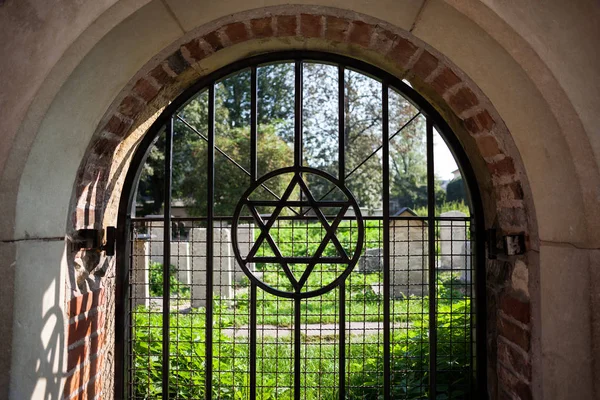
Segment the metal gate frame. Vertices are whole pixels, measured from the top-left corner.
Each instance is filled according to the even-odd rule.
[[[127,398],[127,371],[129,330],[127,316],[129,293],[129,265],[131,217],[131,209],[142,168],[154,141],[164,126],[167,134],[165,157],[165,193],[171,193],[173,115],[203,89],[208,87],[209,104],[214,104],[214,82],[243,69],[251,68],[251,182],[257,181],[256,147],[257,107],[257,66],[277,62],[295,62],[295,144],[294,157],[296,166],[301,165],[302,153],[302,133],[302,90],[297,90],[302,84],[302,61],[337,64],[342,78],[346,67],[377,79],[382,83],[383,181],[384,187],[389,187],[389,161],[388,88],[394,87],[426,117],[428,196],[428,226],[435,226],[435,210],[433,160],[433,126],[442,135],[456,160],[468,189],[474,222],[470,230],[475,233],[475,247],[473,253],[475,264],[476,375],[475,398],[487,398],[487,375],[485,263],[484,220],[482,201],[474,171],[460,142],[447,123],[434,107],[411,87],[398,78],[368,63],[337,54],[309,51],[284,51],[264,54],[237,61],[200,79],[169,104],[149,129],[141,141],[133,157],[125,179],[118,214],[116,260],[115,339],[115,394]],[[430,370],[430,398],[434,398],[436,383],[436,328],[435,281],[435,246],[434,229],[429,229],[429,304]],[[384,398],[390,400],[390,299],[389,268],[384,268]],[[210,366],[212,358],[212,302],[208,301],[206,307],[206,357]],[[164,201],[164,238],[171,236],[170,201]],[[167,346],[163,345],[163,359],[168,359],[169,311],[163,313],[163,338],[167,337]],[[214,149],[214,105],[209,110],[209,124],[208,147]],[[207,243],[212,243],[212,202],[208,202]],[[383,218],[385,224],[389,225],[389,194],[386,189],[383,194],[384,213]],[[214,174],[208,173],[208,198],[212,198],[214,190]],[[345,362],[340,362],[340,399],[344,399],[343,370]],[[163,364],[163,387],[168,387],[168,363]],[[206,257],[209,272],[212,263],[212,246],[208,245]],[[343,150],[344,142],[340,140],[340,171],[344,171]],[[344,80],[340,78],[339,91],[340,103],[344,98]],[[170,242],[165,240],[164,255],[166,261],[170,256]],[[207,281],[207,297],[211,294],[212,284],[210,272]],[[214,165],[214,150],[209,152],[208,165]],[[384,245],[384,260],[389,260],[389,245]],[[212,366],[206,372],[207,386],[211,382]],[[169,293],[169,279],[164,279],[164,293]],[[165,295],[163,309],[169,310],[169,297]],[[389,231],[384,229],[384,243],[389,243]],[[339,118],[340,132],[343,132],[344,118]],[[164,262],[163,267],[168,277],[169,262]],[[296,388],[300,382],[300,372],[296,371]],[[344,346],[340,346],[340,359],[343,359]],[[207,389],[207,399],[211,399],[211,391]],[[300,393],[296,389],[295,395],[298,400]],[[342,341],[344,333],[341,328],[340,336]],[[256,293],[255,283],[251,290]]]

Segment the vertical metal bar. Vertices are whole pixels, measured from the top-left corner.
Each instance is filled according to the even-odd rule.
[[[256,399],[256,381],[257,367],[256,363],[257,345],[257,287],[255,282],[251,280],[250,293],[250,366],[250,378],[249,382],[250,388],[250,399]],[[258,173],[257,164],[257,67],[253,66],[251,72],[251,152],[251,182],[253,185],[256,181]]]
[[[295,115],[294,113],[295,121],[295,131],[294,148],[295,146],[294,158],[295,166],[301,166],[303,153],[302,138],[303,130],[302,123],[303,101],[303,68],[302,61],[299,60],[295,62]]]
[[[437,335],[436,312],[436,281],[435,258],[435,227],[435,207],[434,154],[433,131],[433,121],[427,116],[426,123],[427,159],[427,184],[428,206],[428,235],[429,301],[429,345],[430,349],[429,366],[429,399],[436,399],[437,357]]]
[[[206,253],[207,277],[206,282],[207,286],[206,295],[206,387],[206,400],[212,399],[213,351],[213,252],[213,235],[214,191],[214,163],[215,129],[214,125],[215,115],[215,86],[213,83],[209,88],[208,111],[208,139],[207,198],[207,231],[206,238],[207,244]]]
[[[169,390],[170,326],[170,256],[171,250],[170,246],[171,238],[171,212],[172,166],[173,126],[173,117],[171,117],[167,125],[165,143],[165,159],[164,163],[165,175],[164,189],[163,242],[163,303],[162,314],[163,329],[162,354],[163,358],[162,371],[162,399],[169,400]]]
[[[391,399],[391,365],[390,358],[391,360],[390,309],[390,286],[391,282],[390,275],[390,261],[389,212],[389,89],[387,81],[382,83],[382,132],[383,152],[382,156],[383,160],[383,237],[384,269],[384,370],[384,399]]]
[[[117,273],[118,273],[115,294],[115,361],[115,395],[128,399],[128,390],[133,384],[131,366],[133,365],[131,351],[132,347],[130,341],[132,331],[132,315],[130,279],[132,246],[131,247],[132,235],[131,220],[129,215],[126,215],[124,222],[117,225],[117,249],[116,253]],[[119,218],[120,222],[122,218],[120,214]]]
[[[340,65],[338,67],[338,117],[339,141],[338,159],[339,167],[338,178],[343,186],[345,179],[345,149],[346,145],[345,130],[345,82],[344,80],[345,70],[344,66]]]
[[[339,400],[345,400],[346,395],[345,390],[346,360],[346,350],[345,346],[346,342],[346,296],[345,282],[342,282],[339,287],[340,294],[339,315],[339,374],[338,379],[339,391]],[[338,158],[339,167],[338,178],[341,184],[344,185],[345,177],[345,109],[344,105],[345,99],[344,74],[344,67],[341,65],[338,66],[338,112],[339,126],[338,139],[339,143]]]
[[[253,66],[251,70],[251,113],[250,150],[250,159],[251,163],[250,167],[251,179],[252,184],[256,181],[258,175],[257,158],[257,129],[258,119],[257,112],[258,114],[257,106],[257,67]]]
[[[295,166],[301,166],[303,153],[302,146],[302,107],[303,103],[302,90],[303,81],[302,76],[303,68],[302,61],[298,60],[295,63],[295,132],[294,147],[295,145],[294,160]],[[301,389],[301,337],[301,299],[299,296],[295,298],[294,305],[295,318],[294,319],[294,400],[300,400],[301,396],[300,387]],[[300,199],[302,199],[302,191],[300,191]]]
[[[300,390],[301,386],[301,301],[302,301],[300,297],[296,297],[294,300],[294,310],[295,314],[294,323],[294,400],[301,400],[301,394]]]

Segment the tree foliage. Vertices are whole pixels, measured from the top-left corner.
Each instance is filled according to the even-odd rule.
[[[380,82],[358,72],[346,70],[344,76],[345,94],[343,104],[344,117],[342,137],[344,142],[345,178],[348,186],[362,207],[374,212],[383,208],[382,165],[382,86]],[[230,215],[243,192],[250,184],[250,72],[246,70],[225,79],[215,85],[215,214]],[[294,65],[290,63],[279,63],[258,68],[258,121],[257,160],[259,176],[279,168],[293,165],[294,129]],[[303,75],[303,163],[337,176],[339,169],[339,128],[338,67],[316,63],[305,63]],[[392,91],[389,96],[390,166],[390,197],[398,207],[421,207],[427,205],[427,166],[424,116],[415,117],[419,111],[400,95]],[[190,102],[178,113],[175,122],[173,154],[173,198],[183,200],[193,215],[206,215],[207,179],[208,96],[206,90]],[[164,135],[160,135],[150,152],[140,179],[138,201],[142,206],[142,214],[158,214],[162,209],[164,194]],[[325,196],[331,188],[323,179],[310,182],[312,192],[319,197]],[[281,179],[269,182],[274,192],[280,192],[285,183]],[[445,194],[436,179],[436,199],[443,202]]]

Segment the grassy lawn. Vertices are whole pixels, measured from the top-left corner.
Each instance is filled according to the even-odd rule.
[[[462,292],[458,281],[448,271],[437,274],[438,390],[437,399],[469,398],[471,365],[471,302]],[[411,296],[391,299],[391,321],[393,325],[391,340],[392,399],[424,399],[428,397],[429,345],[429,298]],[[214,399],[249,399],[249,324],[250,308],[248,292],[238,287],[234,299],[213,300],[213,379],[211,385]],[[292,330],[294,311],[294,301],[278,297],[259,289],[256,308],[258,325],[281,327],[281,334],[258,336],[256,386],[258,399],[293,399],[294,355]],[[170,390],[172,398],[199,399],[205,397],[206,343],[206,311],[202,306],[185,313],[171,312],[170,335]],[[162,338],[162,315],[159,309],[139,307],[133,313],[133,389],[135,398],[161,398]],[[380,399],[383,386],[383,331],[379,328],[372,330],[350,331],[346,337],[345,386],[347,399]],[[302,399],[339,399],[339,339],[335,334],[317,335],[303,334],[301,347]],[[346,321],[363,323],[383,321],[383,294],[373,289],[383,281],[382,272],[365,274],[354,271],[346,281]],[[301,324],[339,324],[339,288],[325,294],[301,302]],[[308,229],[278,229],[275,239],[282,250],[294,255],[310,254],[323,231],[319,228]],[[267,264],[260,264],[255,267],[262,272],[262,280],[272,286],[290,291],[289,280],[282,272]],[[321,265],[309,279],[306,285],[317,288],[340,274],[335,265]],[[377,221],[368,221],[366,232],[366,247],[377,248],[381,242],[381,229]],[[189,291],[172,277],[172,296],[182,301],[189,297]],[[154,282],[151,274],[151,295],[160,295],[161,282]],[[351,227],[346,225],[346,243],[357,232]],[[293,243],[300,240],[300,234],[309,245],[301,246]],[[233,327],[248,333],[242,335],[233,334]],[[163,280],[155,272],[154,280]],[[336,252],[328,246],[325,252]],[[160,264],[153,269],[160,271]]]

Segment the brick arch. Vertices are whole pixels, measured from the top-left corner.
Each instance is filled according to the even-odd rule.
[[[294,14],[278,8],[260,16],[246,14],[229,18],[185,41],[171,52],[151,62],[126,88],[100,124],[77,174],[73,200],[72,229],[95,228],[115,224],[120,191],[130,157],[141,137],[163,108],[193,82],[210,71],[205,64],[221,54],[253,42],[266,43],[273,40],[285,41],[288,48],[310,48],[316,43],[333,51],[368,60],[378,59],[381,67],[407,80],[441,112],[458,136],[476,170],[486,209],[486,227],[496,227],[505,233],[525,233],[528,239],[536,240],[537,230],[524,169],[511,137],[499,115],[479,88],[461,71],[441,54],[407,32],[368,17],[329,9],[296,8]],[[489,367],[494,375],[490,380],[490,392],[527,398],[531,396],[531,341],[530,304],[527,290],[521,290],[510,279],[514,271],[527,270],[528,260],[524,257],[509,260],[488,262],[487,291],[488,309]],[[74,257],[85,259],[84,255],[75,253]],[[94,267],[101,263],[94,258]]]

